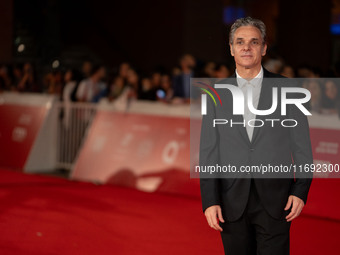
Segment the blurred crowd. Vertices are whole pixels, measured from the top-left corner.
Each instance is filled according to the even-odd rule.
[[[113,101],[124,95],[129,98],[164,102],[169,103],[185,103],[190,101],[190,77],[226,78],[234,73],[234,68],[227,64],[223,63],[197,61],[191,54],[185,54],[179,60],[179,64],[167,73],[163,67],[147,74],[140,72],[128,62],[123,62],[116,68],[110,69],[103,65],[98,65],[88,60],[83,62],[81,68],[64,70],[55,69],[39,77],[33,64],[29,63],[10,65],[0,65],[0,91],[11,91],[56,94],[62,101],[83,102],[90,102],[95,103],[104,98]],[[319,69],[306,65],[302,65],[295,69],[288,65],[280,58],[265,58],[264,67],[270,71],[291,78],[306,78],[302,85],[310,91],[312,96],[308,106],[313,111],[325,113],[339,113],[340,105],[340,88],[336,78],[340,78],[340,63],[323,74]],[[314,79],[312,78],[328,77],[323,79]]]

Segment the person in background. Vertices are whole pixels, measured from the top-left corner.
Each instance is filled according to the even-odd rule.
[[[186,54],[180,58],[180,65],[181,73],[173,77],[173,81],[174,97],[189,99],[190,97],[190,78],[192,78],[194,74],[194,69],[196,65],[196,61],[194,57],[190,54]]]
[[[43,91],[49,94],[61,95],[59,96],[61,96],[63,84],[63,75],[61,71],[59,70],[54,70],[46,75],[44,78],[43,82],[44,86],[44,90]]]
[[[139,93],[139,97],[137,98],[144,100],[148,100],[155,101],[156,99],[156,92],[153,82],[152,84],[152,80],[146,77],[141,80],[141,88]]]
[[[88,60],[85,60],[82,65],[81,70],[84,80],[85,79],[89,77],[90,77],[92,71],[93,65],[92,61]]]
[[[131,98],[138,99],[140,91],[140,82],[139,77],[137,73],[134,69],[130,68],[127,72],[127,86],[129,89],[128,98]]]
[[[110,84],[109,86],[108,99],[110,102],[114,100],[120,96],[123,92],[125,87],[124,80],[124,78],[120,76],[116,76]]]
[[[23,76],[21,80],[19,81],[18,86],[18,91],[23,92],[40,92],[41,90],[38,82],[35,70],[32,64],[28,62],[24,64],[23,69]]]
[[[64,77],[64,84],[65,84],[63,88],[61,100],[65,102],[75,102],[77,101],[76,96],[76,92],[79,85],[79,83],[81,80],[82,75],[78,70],[74,69],[68,69],[65,74]]]
[[[159,101],[166,102],[170,102],[173,97],[173,89],[172,89],[170,76],[166,74],[163,74],[161,78],[161,84],[160,88],[156,91],[157,100]]]
[[[10,90],[12,81],[11,80],[10,75],[9,77],[8,69],[6,65],[2,65],[0,68],[0,78],[2,81],[1,80],[2,86],[2,90]]]
[[[152,89],[153,87],[156,91],[159,87],[160,89],[161,83],[161,73],[159,72],[153,72],[151,75],[151,80],[150,78]]]
[[[339,85],[335,83],[335,80],[329,79],[327,79],[324,84],[324,92],[322,102],[323,113],[337,113],[340,109],[340,90]]]
[[[318,68],[314,68],[308,65],[301,65],[297,70],[297,76],[301,78],[319,78],[321,76],[321,72]]]
[[[226,65],[224,64],[220,64],[216,66],[214,72],[215,70],[214,75],[214,77],[217,78],[226,78],[230,76],[231,75],[230,71]]]
[[[172,68],[172,72],[170,73],[172,73],[172,77],[174,77],[181,74],[181,69],[177,66],[176,66]]]
[[[311,98],[307,105],[309,109],[310,110],[316,112],[321,112],[322,96],[322,90],[321,86],[317,80],[318,79],[310,79],[307,83],[307,87],[306,87],[310,92],[311,94]]]
[[[65,129],[67,129],[72,125],[72,112],[75,113],[71,106],[72,106],[72,102],[76,102],[76,93],[79,83],[80,82],[82,78],[82,73],[75,69],[68,69],[65,74],[64,76],[64,80],[65,86],[64,84],[61,96],[61,100],[63,103],[62,114],[62,121]],[[71,134],[73,136],[78,134]],[[64,133],[68,131],[64,130]]]
[[[273,73],[279,73],[283,66],[283,61],[281,59],[277,58],[269,58],[269,59],[265,61],[263,65],[266,69],[267,70]]]
[[[127,82],[129,71],[131,68],[130,64],[126,62],[124,62],[120,64],[118,73],[121,78],[123,78],[124,82],[124,84],[127,84]]]
[[[287,77],[288,78],[294,78],[295,76],[294,70],[291,66],[287,65],[286,66],[285,64],[279,73],[283,76]]]
[[[18,64],[14,64],[12,68],[12,86],[11,90],[15,91],[18,90],[18,85],[22,79],[23,77],[23,69],[22,65]]]
[[[216,63],[211,61],[206,63],[203,69],[203,75],[204,77],[213,78],[215,77],[216,67]]]
[[[102,80],[105,78],[106,74],[106,70],[104,66],[102,65],[98,65],[93,67],[90,77],[80,82],[79,86],[76,93],[77,101],[80,102],[94,102],[94,103],[98,102],[101,98],[105,96],[106,92],[107,92],[106,85]]]

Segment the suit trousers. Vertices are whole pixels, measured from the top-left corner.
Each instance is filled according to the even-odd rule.
[[[231,222],[219,223],[223,229],[221,233],[225,254],[232,255],[289,255],[289,248],[290,250],[289,239],[290,227],[291,223],[286,221],[285,216],[289,214],[289,210],[283,214],[283,218],[279,220],[272,217],[266,212],[261,203],[253,180],[252,179],[249,197],[247,205],[242,217],[236,221]]]

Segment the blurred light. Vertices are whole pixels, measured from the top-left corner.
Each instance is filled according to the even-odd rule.
[[[60,64],[59,60],[54,60],[52,63],[52,68],[58,68]]]
[[[340,24],[331,24],[330,30],[333,35],[339,35],[340,33]]]
[[[23,52],[25,49],[25,45],[24,44],[20,44],[17,49],[18,52]]]
[[[238,7],[228,6],[229,7],[225,7],[223,11],[223,23],[227,25],[229,25],[235,22],[237,19],[245,17],[245,12],[243,8]]]

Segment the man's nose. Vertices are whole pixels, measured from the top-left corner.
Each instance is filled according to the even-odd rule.
[[[250,45],[246,43],[245,42],[243,49],[243,50],[247,51],[250,50]]]

